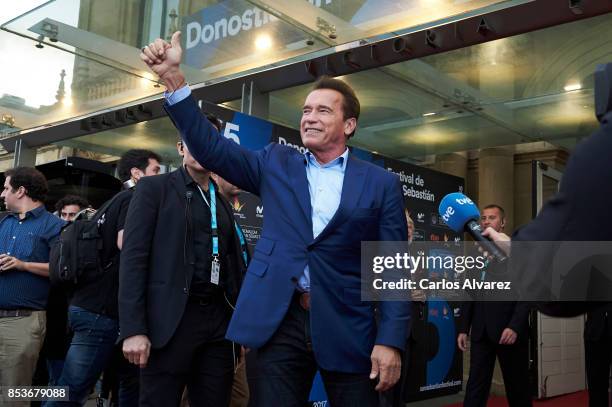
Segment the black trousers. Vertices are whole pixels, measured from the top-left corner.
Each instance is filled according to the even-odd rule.
[[[300,306],[299,297],[295,295],[284,319],[272,338],[262,348],[252,351],[247,360],[247,371],[251,398],[248,406],[253,407],[281,406],[286,407],[303,407],[308,405],[308,398],[317,368],[317,364],[312,350],[309,313]],[[369,372],[356,374],[328,371],[320,369],[330,406],[373,407],[378,406],[378,396],[374,388],[376,383],[369,379]]]
[[[612,338],[603,336],[599,341],[585,339],[585,357],[587,378],[589,394],[589,407],[607,407],[609,404],[609,397],[608,392],[610,373],[610,365],[612,361]]]
[[[486,337],[481,340],[471,342],[470,371],[464,401],[464,407],[486,407],[491,385],[495,364],[496,356],[499,360],[505,387],[506,395],[510,407],[523,407],[532,405],[528,372],[529,362],[527,341],[519,341],[512,345],[499,345]]]
[[[231,313],[228,305],[222,299],[203,305],[196,302],[188,302],[181,321],[173,337],[166,346],[160,349],[153,349],[146,368],[141,369],[140,386],[140,406],[153,407],[166,407],[179,406],[183,390],[187,385],[190,407],[221,407],[229,405],[234,367],[234,351],[232,342],[224,339]]]

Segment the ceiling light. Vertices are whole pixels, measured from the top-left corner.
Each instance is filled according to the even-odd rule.
[[[564,90],[567,92],[574,91],[582,89],[582,85],[579,83],[572,83],[574,84],[569,84],[564,87]]]
[[[255,40],[255,43],[256,49],[261,50],[266,50],[270,49],[272,45],[272,41],[269,35],[265,34],[263,34],[258,36]]]
[[[73,105],[73,101],[71,97],[70,96],[66,96],[62,99],[62,103],[65,107],[69,107]]]
[[[427,112],[429,113],[424,113],[423,116],[424,117],[432,116],[438,114],[435,112]]]

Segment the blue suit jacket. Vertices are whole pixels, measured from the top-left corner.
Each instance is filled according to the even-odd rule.
[[[357,159],[349,153],[339,208],[329,223],[317,238],[313,238],[311,208],[304,156],[292,148],[272,143],[260,151],[250,151],[219,135],[202,114],[191,96],[182,101],[166,108],[193,156],[203,165],[244,190],[259,195],[265,208],[262,235],[255,248],[227,334],[228,338],[247,347],[259,348],[269,340],[283,320],[305,265],[309,265],[311,284],[311,331],[314,354],[319,366],[327,370],[358,373],[369,372],[371,367],[370,356],[374,343],[403,349],[408,335],[410,312],[409,302],[379,302],[380,321],[377,328],[374,313],[375,304],[361,301],[360,281],[360,250],[362,241],[407,241],[407,231],[402,194],[398,178],[384,169]]]

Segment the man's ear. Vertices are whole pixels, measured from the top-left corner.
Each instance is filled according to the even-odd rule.
[[[26,195],[27,195],[27,192],[24,186],[20,186],[17,190],[16,192],[17,198],[21,198]]]
[[[178,141],[176,144],[178,154],[182,157],[184,156],[184,150],[183,143],[182,141]]]
[[[356,118],[350,118],[344,121],[344,132],[347,137],[354,132],[356,128],[357,122]]]
[[[132,167],[130,171],[131,177],[131,178],[135,180],[139,180],[142,176],[143,174],[141,170],[135,167]]]

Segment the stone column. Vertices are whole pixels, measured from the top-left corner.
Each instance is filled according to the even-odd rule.
[[[480,208],[490,204],[497,204],[504,208],[506,215],[506,233],[511,234],[514,226],[514,147],[496,147],[481,150],[479,156],[478,193],[479,197],[477,203]]]

